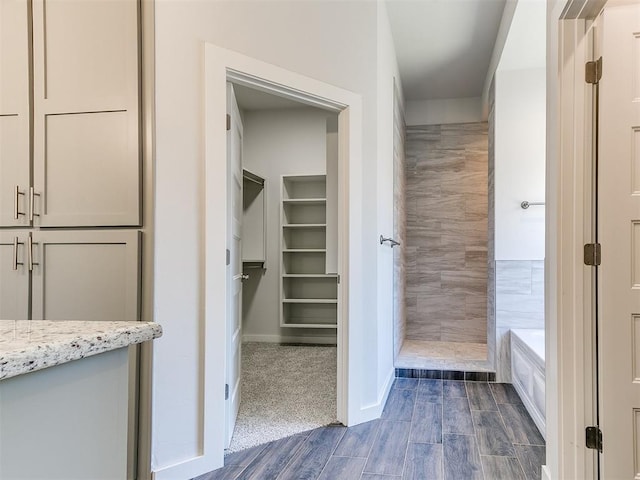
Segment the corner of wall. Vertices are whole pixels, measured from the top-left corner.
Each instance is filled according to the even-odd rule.
[[[484,122],[482,103],[482,97],[470,97],[468,98],[457,98],[422,100],[411,100],[406,102],[406,122],[408,126],[455,124]]]

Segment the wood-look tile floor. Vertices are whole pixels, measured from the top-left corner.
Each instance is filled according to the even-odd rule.
[[[196,480],[283,480],[287,479],[356,480],[428,480],[435,479],[458,480],[538,480],[541,476],[541,465],[545,463],[545,448],[543,439],[511,384],[397,378],[394,384],[381,419],[349,428],[338,426],[324,427],[229,455],[225,460],[225,467],[201,476]]]

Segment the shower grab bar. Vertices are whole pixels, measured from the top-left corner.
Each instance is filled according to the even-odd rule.
[[[544,206],[545,204],[545,202],[531,202],[524,200],[520,205],[522,209],[527,209],[531,206],[540,206],[540,205]]]
[[[386,238],[382,236],[384,235],[380,235],[380,244],[383,245],[385,241],[389,243],[391,248],[392,248],[395,246],[399,246],[400,244],[400,242],[398,242],[392,238]]]

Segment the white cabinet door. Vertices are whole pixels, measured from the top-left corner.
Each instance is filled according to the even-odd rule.
[[[29,24],[27,2],[23,0],[0,0],[0,226],[28,226],[27,205],[27,192],[30,184],[29,171],[30,159],[29,142]],[[16,206],[19,214],[15,217]],[[19,194],[15,195],[17,187]]]
[[[15,320],[25,320],[29,318],[29,272],[27,266],[27,244],[28,232],[16,230],[0,232],[0,319]]]
[[[134,0],[33,0],[34,139],[34,175],[36,226],[140,226],[140,163],[138,1]]]
[[[32,319],[37,320],[139,320],[140,232],[111,230],[77,231],[47,231],[33,232],[32,310]]]

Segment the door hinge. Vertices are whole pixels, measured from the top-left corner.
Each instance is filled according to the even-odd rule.
[[[226,116],[226,129],[227,131],[231,130],[231,117],[228,113]]]
[[[228,400],[229,398],[229,384],[225,384],[225,400]]]
[[[602,56],[598,60],[594,61],[587,62],[585,66],[585,79],[586,83],[591,84],[598,84],[600,79],[602,78]]]
[[[586,447],[590,449],[595,449],[602,453],[603,449],[603,439],[602,432],[598,426],[590,426],[586,428]]]
[[[339,274],[337,276],[337,284],[341,284],[340,283],[341,278]]]
[[[584,264],[590,266],[599,266],[601,263],[601,245],[598,243],[590,243],[584,245]]]
[[[228,249],[226,249],[226,265],[229,266],[230,264],[230,250]]]

